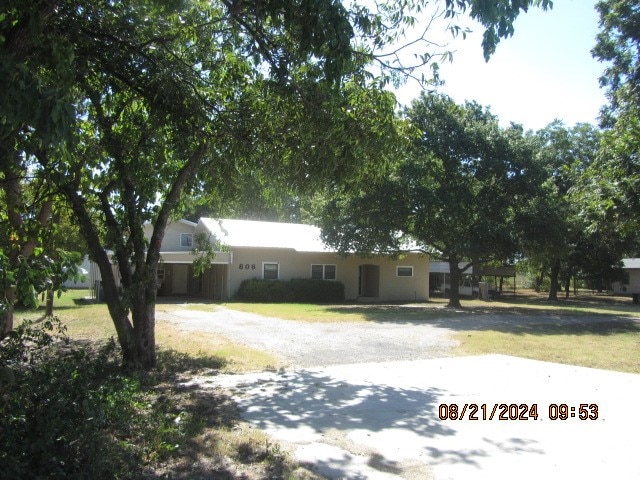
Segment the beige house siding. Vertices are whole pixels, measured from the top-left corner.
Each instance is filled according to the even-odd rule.
[[[345,299],[349,301],[416,301],[421,302],[429,300],[429,256],[417,253],[408,253],[397,259],[382,255],[364,258],[353,255],[345,256],[326,251],[308,251],[312,248],[326,249],[318,241],[308,241],[306,235],[297,243],[286,237],[288,232],[298,233],[298,226],[307,235],[308,226],[286,225],[282,232],[277,224],[263,225],[256,223],[244,224],[252,229],[242,240],[246,244],[226,245],[228,251],[217,253],[212,265],[201,275],[196,276],[192,265],[194,258],[191,247],[181,246],[181,233],[190,233],[196,235],[201,232],[208,235],[212,232],[201,221],[197,224],[182,220],[168,223],[161,248],[161,263],[159,267],[159,296],[184,295],[219,300],[228,300],[233,298],[243,280],[257,278],[262,280],[265,263],[278,264],[278,279],[312,278],[312,265],[323,265],[323,273],[327,272],[326,266],[335,266],[335,280],[343,283],[345,287]],[[261,234],[267,226],[278,234],[266,242],[268,248],[256,247],[261,241]],[[153,229],[149,223],[145,228],[148,239]],[[398,275],[398,267],[403,267],[402,275]],[[281,238],[283,247],[276,247]]]
[[[636,258],[631,259],[624,259],[624,269],[628,277],[628,281],[622,282],[614,282],[612,286],[614,293],[623,295],[640,294],[640,259]]]
[[[192,246],[185,246],[181,245],[181,238],[182,234],[189,234],[193,236],[196,230],[196,225],[191,222],[182,220],[168,223],[163,237],[161,250],[164,252],[186,252],[192,250]],[[150,238],[154,227],[150,224],[146,224],[144,227],[146,239]]]
[[[232,295],[237,291],[242,281],[255,278],[262,279],[264,263],[278,263],[278,279],[285,280],[296,278],[311,278],[312,264],[336,265],[336,280],[345,284],[345,298],[349,300],[368,299],[372,301],[428,301],[429,257],[421,254],[410,253],[397,260],[382,256],[363,258],[353,255],[344,257],[335,253],[327,253],[297,252],[293,250],[238,248],[233,250],[233,262],[230,266],[231,271],[229,289]],[[367,265],[378,267],[370,269],[379,272],[377,295],[366,295],[366,291],[362,292],[361,267]],[[398,277],[397,266],[413,267],[413,277]]]
[[[640,270],[630,270],[629,273],[629,290],[633,293],[640,293]]]
[[[640,270],[628,270],[629,279],[629,283],[614,282],[612,286],[614,293],[622,295],[627,295],[636,293],[640,293]]]

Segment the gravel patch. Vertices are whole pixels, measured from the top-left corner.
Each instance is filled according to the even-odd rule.
[[[219,307],[212,312],[183,309],[156,312],[156,318],[169,321],[183,330],[192,331],[214,332],[225,336],[234,342],[270,352],[278,356],[290,367],[317,367],[343,364],[430,359],[451,356],[451,350],[459,344],[452,337],[452,332],[492,329],[500,331],[511,331],[515,328],[523,330],[541,325],[576,326],[605,322],[638,322],[638,318],[627,318],[620,316],[555,314],[547,312],[521,313],[506,312],[494,313],[444,310],[442,316],[424,321],[415,319],[381,322],[301,322],[270,317]],[[418,309],[424,307],[407,305],[399,308]]]
[[[156,312],[157,319],[170,321],[184,330],[214,332],[225,336],[235,342],[274,353],[282,358],[292,366],[304,367],[400,360],[426,359],[447,356],[457,342],[450,338],[450,330],[429,324],[410,325],[391,323],[353,323],[347,322],[325,323],[296,322],[228,309],[221,307],[213,312],[178,310],[170,312]]]

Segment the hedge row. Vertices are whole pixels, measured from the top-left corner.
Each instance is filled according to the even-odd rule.
[[[345,297],[344,284],[340,282],[315,279],[292,279],[287,281],[253,279],[242,281],[235,297],[237,301],[273,303],[338,303],[343,302]]]

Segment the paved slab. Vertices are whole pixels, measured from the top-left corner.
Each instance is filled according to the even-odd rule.
[[[204,386],[228,388],[236,398],[245,419],[284,443],[299,460],[314,465],[318,472],[335,479],[492,479],[640,479],[640,375],[620,373],[523,359],[498,355],[339,365],[282,372],[200,378],[193,380]],[[580,404],[597,405],[597,419],[579,420]],[[441,419],[439,414],[451,413],[450,405],[456,405],[459,413],[467,406],[462,420]],[[502,404],[507,405],[506,418],[522,415],[528,419],[498,420]],[[562,412],[560,405],[567,405],[567,420],[551,419]],[[471,404],[478,405],[477,420],[469,420]],[[531,419],[531,405],[537,405],[537,420]],[[586,413],[596,417],[595,407],[586,407]]]

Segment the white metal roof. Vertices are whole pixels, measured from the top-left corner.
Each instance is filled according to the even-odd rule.
[[[630,258],[626,259],[623,259],[624,268],[627,269],[640,269],[640,258]]]
[[[333,251],[322,242],[320,228],[310,225],[272,222],[225,219],[200,218],[200,224],[226,246],[233,247],[274,248],[291,249],[301,252],[329,252]]]

